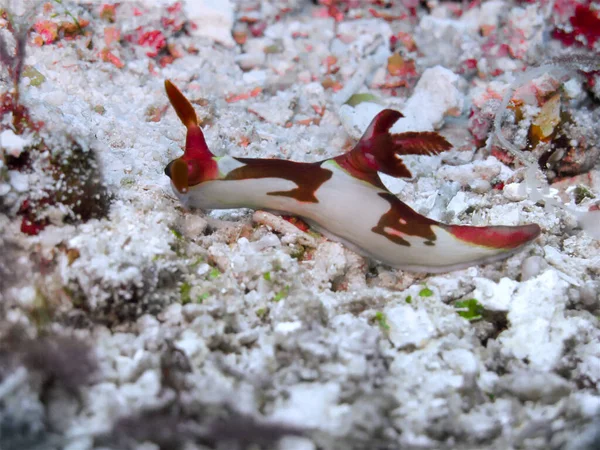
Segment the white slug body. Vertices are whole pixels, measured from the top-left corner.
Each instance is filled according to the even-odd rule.
[[[378,195],[386,191],[350,175],[333,160],[327,160],[320,166],[332,173],[331,178],[323,183],[315,192],[318,202],[302,202],[291,197],[268,195],[272,192],[290,191],[296,188],[296,183],[280,178],[269,178],[238,180],[221,179],[204,182],[191,188],[187,194],[182,194],[173,188],[176,195],[187,205],[194,208],[209,209],[247,208],[268,210],[298,216],[330,238],[341,242],[359,253],[394,267],[415,271],[442,272],[459,269],[469,265],[490,262],[513,253],[508,249],[476,245],[457,238],[441,224],[422,224],[431,227],[436,239],[429,240],[403,233],[390,227],[385,231],[406,241],[409,245],[397,244],[385,236],[372,231],[391,207],[390,203]],[[219,172],[225,179],[232,168],[239,168],[244,164],[228,156],[217,160]]]
[[[387,190],[377,172],[399,177],[411,177],[410,172],[402,162],[401,155],[433,155],[449,149],[451,145],[439,134],[431,132],[409,132],[390,135],[389,130],[401,115],[398,111],[384,110],[375,117],[363,137],[352,151],[331,159],[313,163],[304,163],[285,160],[215,157],[208,149],[192,106],[176,87],[166,81],[167,93],[179,117],[188,129],[185,153],[166,167],[165,172],[171,179],[174,192],[187,206],[205,209],[225,209],[242,207],[267,210],[299,216],[330,238],[340,241],[362,254],[392,266],[408,270],[432,272],[442,272],[502,259],[517,251],[540,234],[540,228],[534,224],[511,227],[500,226],[478,227],[441,224],[417,213]]]

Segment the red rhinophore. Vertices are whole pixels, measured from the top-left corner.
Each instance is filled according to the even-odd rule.
[[[207,180],[218,178],[218,166],[213,157],[214,156],[207,146],[202,130],[198,125],[188,125],[187,129],[186,144],[184,154],[180,159],[184,161],[187,165],[188,171],[188,180],[189,186],[193,186]]]
[[[186,143],[184,154],[179,160],[185,162],[187,166],[187,173],[183,176],[178,176],[182,184],[187,184],[191,186],[198,184],[209,179],[214,179],[218,177],[218,167],[216,162],[206,143],[203,133],[198,123],[197,117],[193,106],[185,97],[177,87],[168,80],[165,80],[165,87],[168,97],[178,116],[187,129]],[[175,168],[180,171],[182,166],[179,163]]]
[[[195,186],[205,181],[217,179],[219,175],[218,166],[215,160],[211,159],[191,159],[185,155],[180,158],[187,164],[187,176],[188,186]]]
[[[185,153],[182,159],[191,160],[197,160],[212,159],[213,155],[208,148],[202,131],[199,126],[190,126],[187,131]]]
[[[482,227],[453,225],[445,227],[453,236],[463,241],[480,246],[497,249],[511,249],[519,247],[535,239],[541,232],[540,227],[536,224],[531,224],[517,227],[507,226],[498,226]]]

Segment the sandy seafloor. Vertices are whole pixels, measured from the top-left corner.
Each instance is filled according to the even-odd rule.
[[[560,55],[599,54],[597,3],[584,1],[394,2],[225,1],[209,0],[172,5],[148,2],[77,4],[68,0],[45,3],[6,2],[14,20],[31,25],[19,101],[28,111],[29,123],[16,128],[10,106],[3,106],[0,170],[0,449],[202,449],[269,448],[297,450],[330,449],[600,449],[600,242],[593,222],[579,214],[597,209],[600,192],[598,113],[600,76],[570,70],[515,84],[516,74]],[[403,272],[362,258],[340,244],[274,215],[248,210],[205,211],[185,209],[173,195],[163,167],[181,154],[186,132],[166,99],[163,84],[168,77],[192,100],[214,154],[316,161],[349,150],[377,112],[387,106],[405,112],[394,131],[440,131],[455,147],[440,156],[407,158],[413,180],[384,179],[390,190],[422,214],[451,224],[512,225],[537,222],[544,231],[536,241],[505,261],[439,275]],[[502,127],[503,136],[538,159],[551,154],[545,167],[551,190],[535,189],[532,177],[492,136],[492,121],[511,82],[517,88]],[[11,53],[14,47],[5,14],[0,29]],[[0,87],[4,97],[12,86],[5,66]],[[473,310],[465,311],[458,302],[470,299]],[[541,142],[531,144],[536,129]]]

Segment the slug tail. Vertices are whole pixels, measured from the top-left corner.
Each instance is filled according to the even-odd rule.
[[[541,231],[540,227],[536,224],[530,224],[521,226],[493,226],[481,227],[460,225],[445,225],[442,227],[460,242],[472,246],[498,250],[510,250],[518,248],[534,240],[540,235]]]
[[[447,225],[438,223],[431,227],[436,235],[434,245],[430,249],[435,252],[435,259],[423,264],[409,264],[406,268],[416,270],[421,270],[433,273],[442,273],[457,270],[476,265],[488,264],[501,261],[520,251],[523,247],[532,242],[539,236],[541,231],[539,225],[531,224],[519,226],[490,226],[482,227],[455,225]]]

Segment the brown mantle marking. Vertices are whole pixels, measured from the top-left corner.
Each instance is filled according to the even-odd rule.
[[[278,178],[288,180],[296,184],[298,187],[289,191],[279,191],[266,193],[269,195],[290,197],[302,202],[318,203],[315,193],[321,185],[332,177],[333,172],[327,169],[321,167],[322,162],[310,163],[295,162],[290,160],[270,159],[234,158],[234,159],[246,165],[237,168],[228,173],[224,179],[227,180],[236,180],[270,178]]]
[[[432,246],[437,238],[430,226],[437,224],[437,222],[417,213],[391,193],[378,193],[378,195],[390,203],[391,209],[381,217],[377,225],[371,229],[373,233],[380,234],[396,244],[410,247],[410,243],[398,235],[390,233],[386,229],[391,229],[403,235],[416,236],[423,238],[426,244]]]

